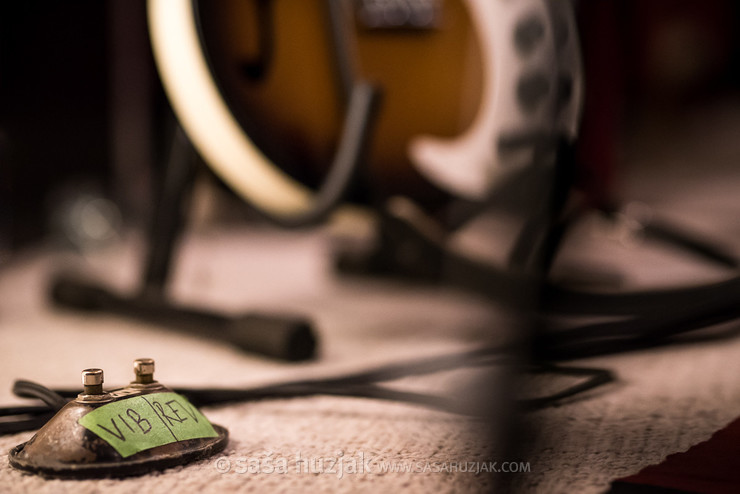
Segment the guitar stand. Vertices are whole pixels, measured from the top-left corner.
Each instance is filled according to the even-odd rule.
[[[445,243],[453,229],[430,217],[408,200],[391,199],[380,209],[376,243],[371,251],[342,250],[336,254],[335,267],[339,272],[356,275],[399,277],[425,282],[447,283],[485,293],[493,298],[506,295],[507,287],[498,287],[499,283],[510,284],[520,275],[533,282],[537,279],[544,280],[559,247],[564,232],[560,221],[572,183],[572,146],[563,140],[555,139],[535,144],[531,170],[547,170],[547,162],[555,161],[549,172],[523,173],[522,180],[515,181],[512,186],[518,189],[528,187],[529,191],[506,192],[511,195],[548,198],[540,204],[522,204],[525,221],[523,229],[516,241],[507,266],[499,272],[490,266],[451,252]],[[483,206],[472,206],[466,216],[472,216],[484,210]],[[457,219],[456,224],[465,223]]]
[[[345,249],[337,252],[334,266],[340,273],[362,276],[376,276],[402,278],[431,283],[449,283],[454,278],[454,284],[490,295],[499,291],[481,285],[481,275],[474,276],[469,280],[462,279],[446,267],[455,256],[447,250],[446,242],[450,232],[441,224],[410,203],[403,208],[403,214],[399,214],[399,209],[388,204],[378,212],[377,241],[370,251]],[[645,219],[626,215],[616,208],[608,208],[595,211],[610,222],[629,222],[630,233],[638,235],[646,240],[667,245],[721,267],[732,269],[740,268],[740,261],[725,247],[671,222],[655,219]],[[561,246],[562,240],[574,224],[591,209],[580,209],[566,214],[549,224],[541,259],[543,275],[547,272]],[[526,246],[531,244],[544,223],[531,221],[519,237],[509,259],[509,268],[519,266],[526,262]],[[467,272],[472,275],[476,261],[469,259]],[[480,264],[480,273],[491,273],[491,266]]]
[[[228,342],[245,351],[289,361],[299,361],[313,358],[316,352],[317,338],[312,322],[304,317],[281,314],[268,314],[253,312],[236,316],[231,316],[196,308],[179,306],[168,300],[166,290],[175,249],[185,223],[185,212],[191,199],[198,160],[197,154],[182,129],[178,125],[173,141],[171,152],[165,173],[162,195],[155,211],[141,287],[137,294],[130,296],[121,295],[99,284],[68,275],[61,275],[52,280],[49,297],[57,306],[86,311],[108,312],[145,321],[210,339]]]

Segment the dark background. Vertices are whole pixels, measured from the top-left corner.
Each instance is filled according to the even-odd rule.
[[[31,0],[22,2],[3,2],[0,7],[0,167],[2,194],[0,210],[0,237],[6,248],[14,249],[42,238],[47,230],[51,212],[64,195],[73,194],[75,190],[93,190],[115,200],[128,218],[139,218],[146,210],[151,193],[151,171],[157,155],[158,136],[164,99],[155,73],[146,30],[145,3],[140,0],[83,0],[72,2]]]

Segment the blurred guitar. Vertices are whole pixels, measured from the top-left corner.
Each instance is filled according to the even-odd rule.
[[[421,201],[438,201],[444,193],[475,200],[485,199],[501,176],[527,162],[522,156],[504,157],[499,152],[498,139],[507,133],[514,135],[559,132],[574,137],[580,105],[581,84],[577,42],[569,0],[358,0],[354,1],[310,0],[221,0],[214,2],[178,0],[149,0],[150,27],[155,55],[165,87],[180,121],[207,162],[237,191],[270,209],[293,212],[310,202],[310,190],[327,170],[339,136],[346,98],[329,27],[331,10],[340,14],[349,56],[346,72],[379,85],[384,97],[367,161],[369,169],[364,182],[377,196],[403,194]]]

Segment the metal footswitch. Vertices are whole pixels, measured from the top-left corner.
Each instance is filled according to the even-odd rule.
[[[13,448],[9,454],[9,462],[15,468],[44,476],[74,478],[133,476],[167,468],[208,457],[223,450],[228,442],[228,431],[223,427],[210,423],[206,417],[185,398],[154,380],[154,361],[150,359],[137,359],[134,363],[135,380],[126,387],[109,391],[103,389],[104,375],[102,369],[87,369],[82,371],[83,392],[68,403],[28,441]]]

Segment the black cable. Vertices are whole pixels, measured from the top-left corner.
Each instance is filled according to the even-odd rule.
[[[0,407],[0,435],[41,428],[60,409],[68,402],[66,398],[54,391],[42,385],[30,381],[18,380],[13,384],[13,393],[18,397],[39,399],[44,402],[46,406],[18,406]]]
[[[589,292],[565,287],[547,282],[541,285],[538,280],[523,273],[515,273],[449,250],[443,242],[420,233],[411,236],[428,259],[439,259],[440,270],[436,279],[486,296],[497,303],[510,308],[520,308],[541,289],[541,316],[544,323],[543,331],[537,333],[536,356],[544,360],[562,360],[637,349],[668,342],[675,335],[740,318],[740,275],[714,283],[696,286],[608,293]],[[552,316],[586,317],[591,316],[621,318],[615,321],[572,326],[561,331],[547,324]],[[573,219],[565,216],[562,229],[555,228],[555,239],[562,237],[563,231]],[[412,233],[416,232],[412,225],[404,224]],[[404,218],[394,218],[401,223]],[[712,252],[711,244],[705,243]]]
[[[671,311],[676,307],[701,307],[708,303],[727,305],[731,305],[740,300],[740,277],[733,277],[722,281],[698,286],[610,293],[586,292],[550,284],[545,287],[545,304],[544,311],[551,314],[613,316],[626,315],[630,316]]]
[[[580,358],[608,353],[620,352],[648,347],[669,341],[670,337],[740,319],[740,307],[736,300],[731,303],[721,300],[717,303],[706,302],[704,306],[675,307],[667,313],[662,312],[623,320],[585,325],[561,331],[553,331],[543,336],[538,345],[538,354],[541,358],[553,360]]]
[[[477,412],[469,409],[459,400],[437,395],[397,390],[371,383],[359,384],[338,384],[342,379],[335,379],[322,382],[302,383],[288,383],[281,385],[250,389],[207,389],[175,388],[176,392],[184,395],[197,406],[215,405],[232,402],[316,395],[329,395],[349,397],[365,397],[414,404],[452,413],[467,415],[473,415]],[[548,373],[587,378],[583,381],[546,397],[521,400],[520,405],[524,410],[534,410],[552,406],[563,400],[596,388],[615,380],[613,373],[607,369],[563,367],[551,365],[531,367],[525,371],[532,373]]]
[[[227,389],[209,388],[173,388],[173,391],[185,395],[195,406],[204,406],[238,402],[323,395],[377,399],[418,405],[451,413],[474,415],[475,411],[467,409],[460,400],[437,395],[393,389],[378,383],[406,377],[474,366],[491,365],[506,359],[499,349],[488,348],[435,358],[421,359],[411,363],[393,364],[341,376],[300,380],[250,388]],[[18,396],[42,399],[48,406],[16,406],[0,408],[0,417],[9,417],[9,420],[0,420],[0,435],[39,428],[63,405],[78,394],[79,390],[51,390],[39,384],[26,381],[16,381],[13,390]],[[548,366],[526,368],[526,372],[551,373],[584,377],[588,379],[553,395],[532,400],[522,400],[520,404],[527,410],[537,409],[552,405],[563,399],[595,388],[613,380],[614,376],[608,370]]]
[[[734,269],[740,267],[740,260],[724,246],[717,242],[700,237],[697,233],[690,231],[664,219],[654,218],[650,212],[649,214],[636,215],[626,214],[627,218],[633,222],[636,233],[652,240],[666,244],[727,268]],[[620,212],[618,208],[610,207],[597,210],[611,221],[615,222],[619,221]]]
[[[542,364],[531,371],[537,373],[546,373],[548,372],[577,377],[589,377],[586,381],[574,385],[561,391],[545,397],[535,398],[522,400],[522,404],[525,409],[535,410],[554,405],[568,398],[574,397],[608,383],[615,381],[616,377],[610,370],[597,368],[564,367],[546,364]]]
[[[41,400],[50,408],[56,411],[62,408],[68,401],[58,393],[42,385],[30,381],[18,380],[14,383],[12,391],[16,396],[26,398],[33,398]]]
[[[196,406],[207,406],[222,405],[228,403],[254,401],[269,399],[280,399],[324,395],[357,398],[368,398],[416,405],[456,414],[469,415],[474,413],[457,400],[437,395],[408,391],[403,391],[375,384],[339,385],[334,384],[330,385],[317,384],[313,385],[287,385],[249,389],[209,389],[173,388],[174,391],[185,396]]]
[[[595,292],[576,289],[546,281],[542,287],[542,312],[547,315],[582,316],[639,316],[672,312],[675,307],[691,307],[701,310],[709,304],[716,306],[732,306],[740,300],[740,276],[735,275],[724,280],[708,284],[661,289],[637,290],[618,292]],[[537,280],[522,273],[516,273],[450,250],[442,240],[424,234],[405,218],[393,216],[394,227],[415,243],[414,248],[423,252],[428,271],[436,274],[435,280],[462,288],[483,295],[504,306],[519,307],[522,301],[530,300],[527,294],[540,289]],[[685,233],[678,234],[676,229],[654,220],[647,224],[663,231],[670,231],[684,239],[681,247],[724,266],[740,262],[719,246],[693,238]],[[576,221],[576,216],[566,215],[553,228],[551,244],[559,244],[567,229]],[[408,266],[400,265],[393,267],[401,272]],[[695,247],[688,248],[689,243]]]
[[[46,408],[40,407],[21,407],[27,410],[20,410],[21,413],[5,414],[5,409],[0,408],[0,416],[6,417],[10,417],[10,420],[0,420],[0,436],[15,433],[39,429],[51,419],[57,413]],[[35,410],[38,408],[44,408],[40,410]]]
[[[544,284],[542,296],[542,313],[550,315],[595,316],[638,316],[673,312],[676,307],[684,308],[688,307],[701,311],[709,305],[716,307],[730,307],[740,302],[740,276],[735,276],[722,281],[703,285],[662,289],[638,290],[619,292],[591,292],[565,287],[549,282]],[[536,289],[536,281],[510,272],[447,250],[444,246],[435,244],[427,238],[420,237],[420,241],[426,242],[425,246],[435,251],[444,261],[444,270],[441,275],[442,281],[482,294],[505,305],[517,304],[518,292]]]
[[[737,269],[740,265],[738,259],[731,253],[719,245],[712,244],[696,237],[666,222],[651,221],[642,226],[642,230],[645,235],[649,237],[680,248],[731,269]]]

